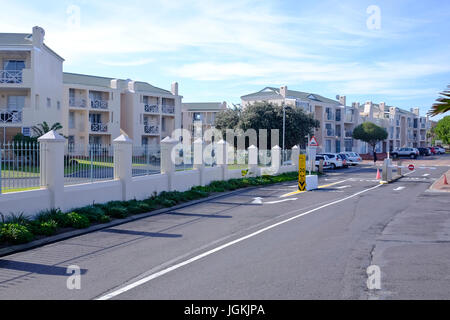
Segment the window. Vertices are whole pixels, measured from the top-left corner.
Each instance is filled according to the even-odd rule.
[[[89,114],[89,119],[90,123],[94,124],[101,123],[101,114]]]
[[[163,132],[166,131],[166,120],[163,116],[161,124],[161,129]]]
[[[341,151],[341,143],[338,139],[336,142],[336,153],[340,153]]]
[[[102,92],[96,91],[90,91],[89,93],[90,99],[94,101],[97,100],[102,100]]]
[[[57,101],[57,110],[60,110],[61,104],[60,106],[60,101]]]
[[[73,99],[75,98],[75,89],[69,89],[69,97]]]
[[[325,140],[325,152],[331,152],[331,140]]]
[[[71,136],[68,136],[68,143],[69,145],[73,145],[75,142],[75,137],[73,135],[69,135]]]
[[[75,113],[73,112],[69,112],[69,129],[75,129]]]
[[[194,121],[200,121],[202,120],[202,116],[201,113],[194,113],[193,118]]]
[[[25,61],[21,60],[8,60],[4,62],[4,70],[7,71],[22,71],[25,67]]]
[[[142,137],[142,145],[146,145],[144,146],[148,145],[148,137]]]
[[[49,98],[47,98],[47,107],[50,108],[51,106],[51,99]]]
[[[35,107],[37,111],[39,108],[40,102],[40,98],[38,94],[36,94],[35,97]]]
[[[7,104],[7,108],[9,111],[16,110],[21,110],[24,108],[25,104],[25,96],[8,96]]]

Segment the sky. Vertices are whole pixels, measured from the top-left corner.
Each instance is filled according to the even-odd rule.
[[[191,0],[113,1],[61,0],[22,1],[0,0],[3,15],[0,21],[0,32],[29,33],[36,24],[46,30],[45,43],[65,59],[64,71],[148,82],[161,88],[170,89],[171,83],[178,81],[183,102],[217,102],[240,103],[241,96],[261,90],[267,86],[279,87],[287,84],[289,89],[319,94],[331,98],[341,95],[347,96],[347,103],[371,101],[407,109],[419,107],[423,116],[450,82],[450,1],[435,0],[421,1],[395,0],[380,1],[374,0],[277,1],[231,0],[223,1]]]

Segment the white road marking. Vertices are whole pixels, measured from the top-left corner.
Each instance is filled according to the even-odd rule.
[[[347,186],[336,187],[336,189],[344,189],[352,187],[349,185],[345,185]]]
[[[263,203],[266,204],[276,204],[288,201],[295,201],[299,199],[297,198],[291,198],[287,199],[281,200],[269,202]]]
[[[362,194],[376,189],[384,185],[379,184],[375,186],[358,192],[354,194],[318,207],[290,218],[284,220],[259,230],[248,235],[222,245],[192,258],[140,279],[124,287],[97,298],[96,300],[109,300],[148,282],[190,264],[236,244],[256,236],[277,227],[322,209],[358,196]],[[296,213],[303,209],[298,209],[290,212],[288,214]]]
[[[252,203],[253,204],[263,204],[262,199],[263,198],[258,197],[257,199],[256,197]]]
[[[396,191],[400,191],[406,188],[402,186],[400,187],[398,187],[392,190]]]
[[[431,175],[429,174],[423,174],[424,177]]]

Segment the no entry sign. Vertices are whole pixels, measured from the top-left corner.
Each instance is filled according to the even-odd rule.
[[[412,164],[411,163],[408,167],[409,170],[412,171],[415,169],[414,165]]]

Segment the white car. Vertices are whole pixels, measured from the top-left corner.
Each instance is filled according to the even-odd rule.
[[[357,165],[361,163],[362,162],[362,158],[358,153],[352,152],[345,152],[344,154],[346,155],[350,165]]]
[[[331,167],[329,160],[329,158],[325,155],[318,155],[317,154],[315,163],[316,169],[317,172],[319,169],[321,159],[322,161],[323,159],[323,169],[330,169]]]
[[[434,146],[435,151],[436,149],[437,154],[445,154],[445,152],[446,152],[444,148],[438,146]]]
[[[329,153],[324,153],[319,155],[326,155],[328,158],[328,160],[326,161],[330,162],[330,165],[333,170],[339,168],[343,168],[344,166],[344,164],[342,160],[338,155],[339,154]]]

